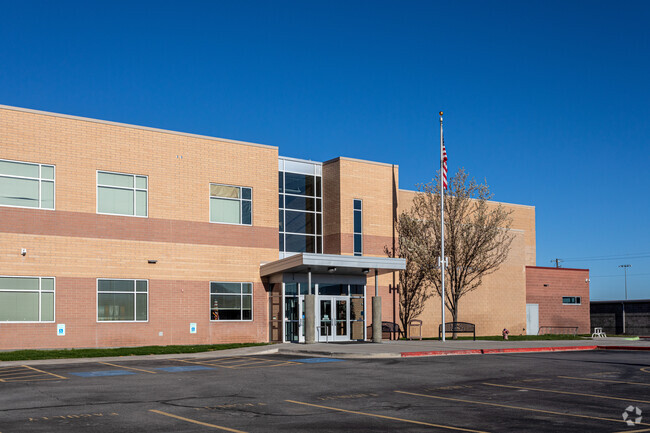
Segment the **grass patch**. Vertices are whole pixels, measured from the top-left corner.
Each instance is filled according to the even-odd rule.
[[[235,343],[231,344],[201,345],[185,345],[153,346],[99,349],[74,349],[52,350],[21,350],[6,352],[0,352],[0,361],[36,360],[53,359],[88,358],[145,355],[172,354],[192,353],[213,351],[266,345],[269,343]]]
[[[551,334],[544,335],[509,335],[508,341],[533,341],[556,340],[580,340],[591,336],[585,334],[581,335]],[[502,336],[480,336],[476,337],[477,341],[481,340],[488,341],[504,341]],[[473,336],[463,336],[459,335],[457,340],[473,340]],[[446,339],[451,341],[451,333],[446,333]],[[423,338],[426,340],[439,340],[436,336],[435,338]]]

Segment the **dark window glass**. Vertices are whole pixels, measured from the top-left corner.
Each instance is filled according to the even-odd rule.
[[[315,232],[315,214],[311,213],[292,211],[285,211],[285,232],[297,233],[314,234]]]
[[[251,200],[252,198],[252,192],[251,188],[249,188],[243,187],[241,191],[242,195],[242,199],[247,200]]]
[[[284,192],[289,194],[308,195],[314,196],[314,176],[310,176],[306,175],[291,173],[285,173],[285,188]]]
[[[317,253],[322,254],[323,252],[323,246],[322,244],[323,240],[322,236],[317,236],[317,245],[316,243],[317,249]]]
[[[322,205],[321,207],[322,201],[323,200],[319,198],[317,199],[316,200],[316,210],[317,212],[321,212],[322,210]]]
[[[319,284],[319,295],[329,295],[333,296],[338,295],[348,295],[348,284]]]
[[[296,235],[288,234],[286,236],[286,252],[300,252],[315,253],[315,236]]]
[[[310,211],[314,211],[314,198],[308,197],[296,196],[286,195],[285,198],[285,207],[288,209],[292,209]]]
[[[284,208],[284,197],[281,193],[279,196],[279,204],[278,202],[279,208]]]
[[[354,210],[361,210],[362,208],[361,200],[354,200]]]
[[[316,224],[316,233],[319,235],[323,234],[322,233],[322,214],[316,214],[317,221]]]
[[[350,293],[352,294],[356,294],[363,295],[364,291],[364,286],[362,285],[350,285]]]
[[[252,202],[250,201],[242,201],[242,224],[246,224],[250,225],[252,220]]]
[[[135,287],[134,280],[98,280],[98,290],[101,292],[106,292],[110,291],[115,292],[133,292]]]
[[[354,214],[354,232],[357,233],[362,233],[362,220],[361,218],[362,216],[360,211],[355,211]]]
[[[316,188],[315,195],[316,197],[320,197],[322,196],[321,191],[321,177],[316,177]]]
[[[285,283],[285,295],[289,296],[290,295],[297,295],[298,293],[298,283]]]
[[[354,234],[354,254],[357,255],[361,255],[362,253],[362,235],[358,234]]]
[[[285,211],[281,210],[279,212],[279,229],[281,232],[284,231],[284,212]]]
[[[283,172],[279,172],[278,180],[279,180],[278,184],[279,188],[279,192],[282,193],[284,192],[283,185]]]
[[[279,236],[279,249],[280,251],[284,251],[285,250],[284,245],[284,233],[280,233]]]

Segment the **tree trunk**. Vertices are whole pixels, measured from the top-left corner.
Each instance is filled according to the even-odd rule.
[[[452,309],[452,318],[454,323],[453,328],[454,329],[452,337],[453,340],[457,340],[458,336],[457,335],[455,323],[457,322],[457,318],[458,316],[457,311],[457,307]]]

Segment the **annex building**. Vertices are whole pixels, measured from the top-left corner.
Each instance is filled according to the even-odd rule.
[[[383,249],[395,246],[395,217],[410,205],[415,192],[400,189],[398,165],[339,157],[322,163],[281,157],[276,147],[6,106],[0,106],[0,349],[103,347],[241,342],[305,342],[305,296],[315,295],[316,339],[331,341],[365,340],[370,336],[372,296],[381,296],[381,320],[398,322],[397,270],[404,268],[404,260],[388,258]],[[526,266],[535,266],[535,209],[531,206],[502,204],[512,210],[514,240],[509,258],[497,272],[485,278],[482,287],[463,298],[459,320],[475,323],[478,335],[497,335],[505,326],[514,334],[526,333]],[[422,318],[424,336],[436,336],[440,318],[440,298],[432,298]]]

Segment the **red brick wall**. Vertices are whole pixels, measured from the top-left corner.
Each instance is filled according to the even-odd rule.
[[[590,332],[589,281],[589,269],[550,268],[544,267],[526,266],[526,304],[539,304],[539,324],[540,328],[544,326],[578,326],[578,333],[586,334]],[[581,305],[562,304],[563,296],[581,297]]]

